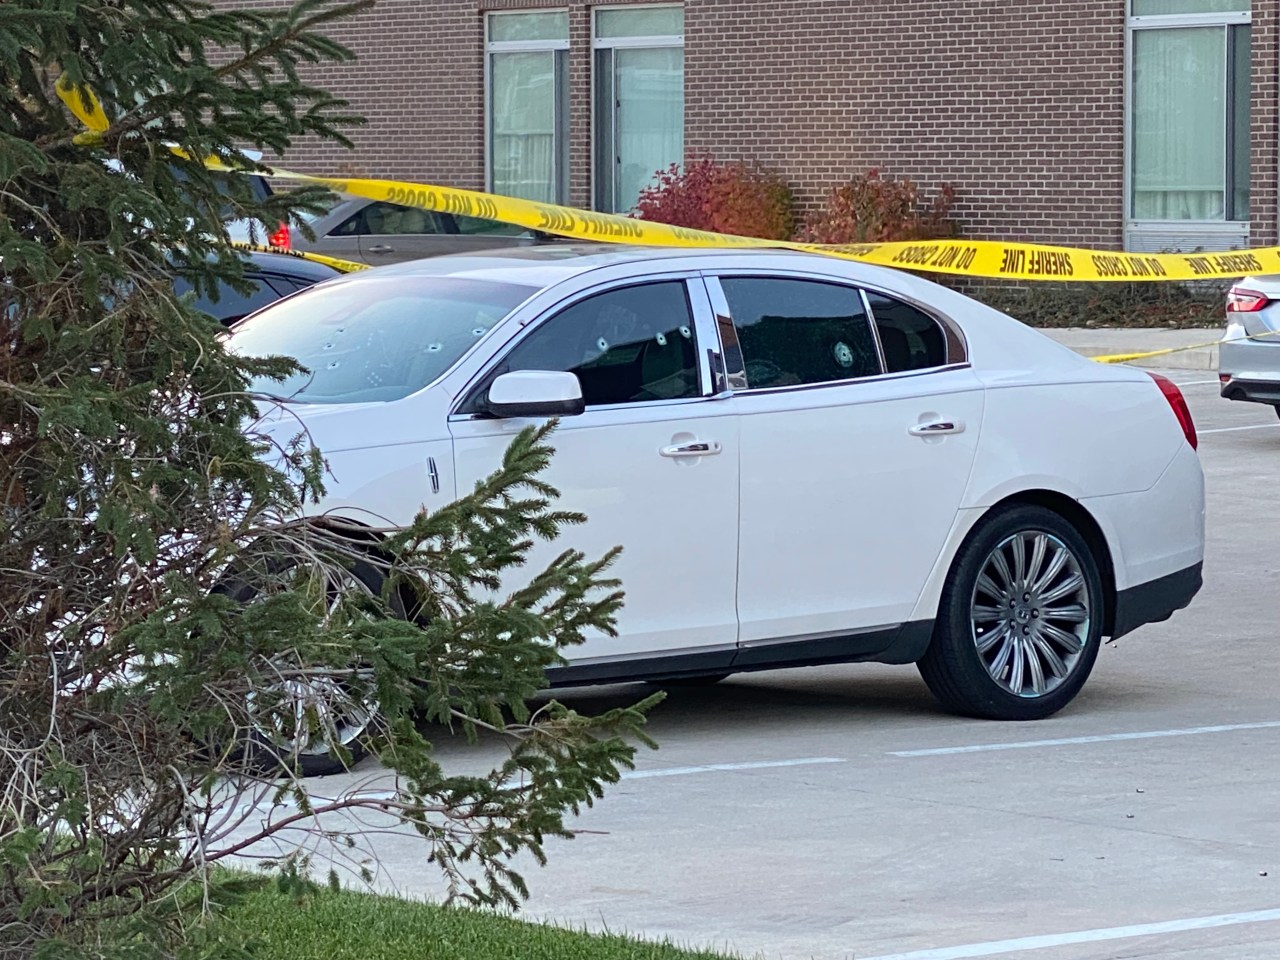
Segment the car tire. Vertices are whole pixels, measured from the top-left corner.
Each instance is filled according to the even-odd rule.
[[[963,715],[996,720],[1036,720],[1060,711],[1076,696],[1090,674],[1101,644],[1105,600],[1099,565],[1088,543],[1069,521],[1049,509],[1034,505],[1015,505],[989,515],[969,535],[956,556],[943,589],[931,643],[917,667],[929,688],[946,708]]]
[[[350,755],[350,765],[327,748],[315,751],[299,750],[286,757],[269,735],[260,730],[251,730],[244,745],[243,758],[249,767],[263,773],[269,773],[286,767],[302,777],[320,777],[345,772],[366,755],[365,737],[377,716],[376,706],[367,712],[367,716],[354,720],[351,731],[344,731],[343,745]],[[356,559],[350,564],[349,573],[372,595],[380,594],[385,579],[380,570],[370,561]],[[238,603],[250,603],[258,593],[257,587],[242,578],[231,576],[213,589],[229,596]],[[403,598],[392,597],[392,609],[395,616],[405,617]]]

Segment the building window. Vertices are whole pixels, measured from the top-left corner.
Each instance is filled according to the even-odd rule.
[[[490,192],[544,202],[563,203],[568,199],[568,63],[569,29],[567,12],[562,11],[489,14],[487,21],[487,84],[488,88],[487,185]]]
[[[1182,222],[1187,236],[1209,236],[1195,231],[1196,222],[1247,232],[1241,224],[1249,219],[1250,131],[1250,0],[1129,0],[1129,181],[1127,218],[1131,230],[1143,222],[1164,222],[1163,235],[1171,238],[1168,221]]]
[[[628,212],[657,172],[683,160],[684,100],[683,9],[678,6],[611,6],[596,9],[594,25],[594,71],[595,207],[606,212]]]

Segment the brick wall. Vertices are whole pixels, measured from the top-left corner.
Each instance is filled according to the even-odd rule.
[[[969,236],[1108,247],[1122,244],[1123,196],[1124,0],[973,0],[949,4],[918,0],[685,0],[686,153],[759,160],[783,171],[807,206],[816,205],[829,187],[871,166],[913,179],[927,190],[948,179],[958,190],[957,215]],[[301,145],[287,160],[308,171],[333,170],[480,188],[484,182],[483,15],[488,10],[553,8],[570,9],[570,203],[589,206],[591,181],[591,8],[620,0],[379,0],[377,7],[333,31],[360,57],[357,63],[323,69],[318,78],[370,121],[352,134],[357,150]],[[1254,0],[1253,243],[1276,242],[1279,104],[1277,94],[1277,0]]]
[[[483,34],[476,0],[379,0],[371,10],[341,22],[328,32],[356,54],[356,62],[303,69],[307,78],[350,102],[352,112],[367,119],[367,124],[346,130],[356,149],[350,150],[334,144],[301,143],[286,157],[285,164],[302,172],[358,175],[417,180],[480,188],[484,178]],[[252,6],[264,9],[289,7],[291,0],[213,0],[220,7]]]
[[[811,202],[829,186],[873,165],[929,188],[946,179],[958,188],[957,214],[969,236],[1107,246],[1121,243],[1123,148],[1123,3],[1119,0],[977,0],[951,5],[919,0],[790,0],[689,0],[686,17],[687,148],[756,157],[781,169]]]

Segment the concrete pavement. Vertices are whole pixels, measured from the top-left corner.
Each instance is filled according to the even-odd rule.
[[[949,960],[994,956],[1025,960],[1264,960],[1280,956],[1280,736],[1278,601],[1280,523],[1264,496],[1280,473],[1280,424],[1268,408],[1222,401],[1211,372],[1172,371],[1196,417],[1209,487],[1206,588],[1188,610],[1104,648],[1093,676],[1076,702],[1056,717],[1032,725],[961,720],[939,710],[912,667],[853,665],[743,675],[707,689],[672,688],[651,723],[662,749],[639,755],[639,774],[616,785],[574,824],[589,833],[549,845],[550,865],[520,864],[532,890],[527,916],[599,930],[625,931],[777,960]],[[368,838],[382,889],[436,897],[442,886],[421,845],[397,832]],[[447,769],[485,769],[504,752],[494,741],[470,747],[436,732]],[[628,686],[564,691],[560,699],[591,713],[640,698],[649,687]],[[316,792],[339,792],[383,774],[368,761],[351,775],[315,781]]]

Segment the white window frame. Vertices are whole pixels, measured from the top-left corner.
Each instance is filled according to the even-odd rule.
[[[1124,49],[1124,86],[1123,133],[1124,137],[1123,202],[1124,245],[1126,250],[1147,251],[1238,248],[1248,246],[1250,237],[1250,222],[1247,216],[1242,220],[1138,220],[1133,217],[1133,165],[1134,161],[1133,126],[1134,37],[1136,32],[1149,29],[1172,29],[1211,26],[1226,29],[1238,25],[1252,25],[1252,11],[1149,15],[1132,15],[1133,0],[1126,0],[1126,21]],[[1223,78],[1224,92],[1232,81],[1229,73],[1233,65],[1228,57]],[[1225,160],[1228,169],[1234,159],[1229,144]],[[1225,181],[1229,186],[1232,180],[1229,169]]]
[[[601,5],[593,7],[591,21],[591,195],[593,209],[600,210],[611,208],[616,205],[612,197],[607,205],[602,203],[603,191],[607,188],[616,193],[617,186],[613,175],[609,175],[606,182],[605,172],[601,170],[601,150],[599,140],[601,133],[600,79],[598,75],[599,50],[649,48],[684,48],[684,34],[607,38],[598,37],[598,17],[601,12],[627,10],[684,9],[684,3],[635,3]],[[616,137],[616,105],[610,108],[611,117],[610,128]],[[616,79],[612,82],[616,90]]]
[[[568,52],[570,48],[569,38],[550,40],[494,41],[491,37],[493,21],[498,17],[526,15],[531,13],[568,14],[568,9],[563,7],[489,11],[484,18],[485,40],[484,73],[484,162],[486,191],[493,192],[493,112],[492,63],[494,54],[529,52],[551,52],[555,54],[556,94],[554,109],[555,142],[553,152],[554,203],[564,204],[568,203],[569,182],[569,102]]]

